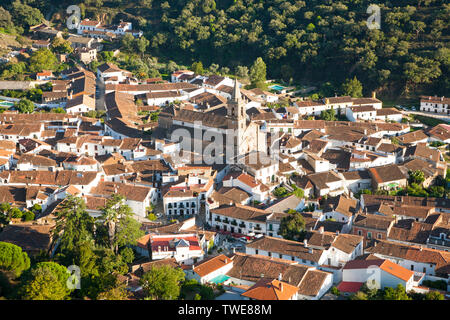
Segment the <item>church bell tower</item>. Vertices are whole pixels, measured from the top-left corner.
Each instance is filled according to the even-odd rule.
[[[238,82],[236,78],[234,85],[232,96],[228,101],[227,106],[227,115],[230,121],[227,129],[233,129],[235,134],[234,143],[235,156],[239,156],[241,154],[240,149],[241,151],[244,141],[244,133],[246,129],[246,116],[245,103],[242,98]]]

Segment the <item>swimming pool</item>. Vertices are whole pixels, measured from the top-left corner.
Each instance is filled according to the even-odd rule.
[[[268,88],[270,89],[274,89],[272,90],[280,91],[286,88],[280,85],[273,85]]]
[[[229,276],[225,275],[221,275],[217,276],[210,280],[209,282],[216,284],[221,284],[223,283],[230,278]]]
[[[14,106],[14,103],[13,102],[5,101],[0,101],[0,106],[6,107],[10,107]]]

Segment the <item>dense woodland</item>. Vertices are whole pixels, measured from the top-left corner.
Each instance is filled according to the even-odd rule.
[[[369,30],[366,25],[369,15],[365,10],[375,1],[359,0],[312,0],[308,1],[286,0],[180,0],[173,1],[149,0],[126,1],[120,0],[47,1],[43,0],[22,0],[22,2],[40,10],[46,18],[62,22],[66,17],[65,9],[68,5],[77,3],[81,7],[83,17],[101,19],[105,22],[116,22],[121,19],[132,21],[135,28],[141,29],[148,40],[147,53],[164,61],[174,60],[179,64],[190,65],[195,61],[201,61],[206,68],[212,64],[225,67],[233,73],[241,66],[249,66],[260,56],[267,65],[268,78],[276,78],[303,84],[324,84],[324,94],[333,94],[335,86],[340,86],[344,80],[356,76],[363,84],[365,93],[375,90],[387,96],[401,94],[405,95],[423,93],[446,95],[450,93],[449,66],[450,62],[449,27],[450,4],[443,0],[381,1],[381,30]],[[11,0],[3,6],[12,13],[14,23],[22,26],[27,24],[14,8]]]

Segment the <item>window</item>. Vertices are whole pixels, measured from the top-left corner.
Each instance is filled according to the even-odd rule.
[[[370,232],[367,233],[367,238],[370,239],[372,238],[372,233]]]
[[[377,238],[380,239],[382,238],[382,234],[380,233],[378,233]]]
[[[361,236],[362,235],[362,231],[360,230],[358,230],[358,235]]]
[[[426,273],[426,267],[423,268],[423,273]]]
[[[268,256],[271,257],[272,256],[271,252],[268,252]]]
[[[414,269],[414,265],[411,265],[411,269],[413,272]]]
[[[255,249],[255,254],[258,254],[259,251],[257,250],[259,249]]]

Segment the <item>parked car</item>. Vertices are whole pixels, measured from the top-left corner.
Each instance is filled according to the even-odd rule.
[[[242,242],[246,244],[250,241],[246,238],[248,237],[241,237],[237,239],[237,240]]]

